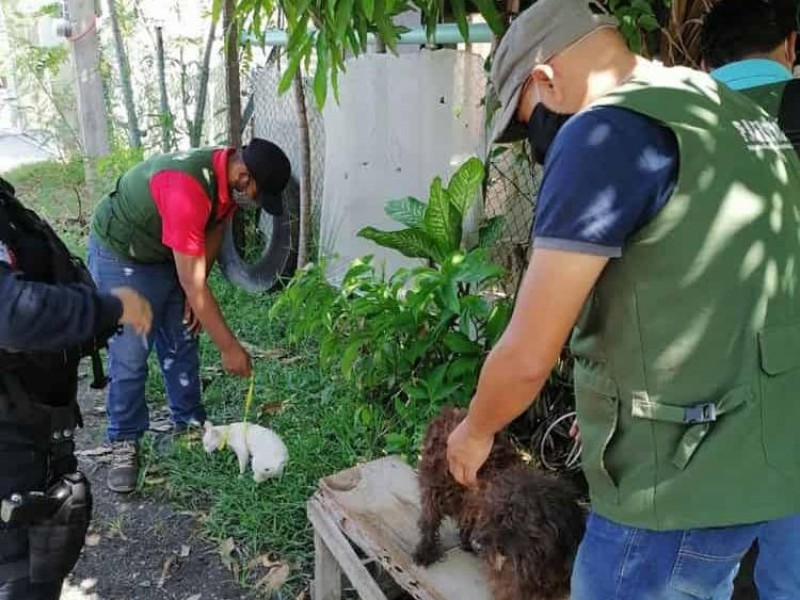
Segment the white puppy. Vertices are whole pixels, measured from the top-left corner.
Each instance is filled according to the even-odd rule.
[[[226,446],[230,446],[237,456],[241,475],[245,472],[248,461],[252,455],[252,467],[254,480],[260,483],[271,477],[280,476],[288,459],[288,450],[279,436],[271,430],[256,424],[245,423],[239,422],[221,426],[214,426],[210,421],[206,421],[203,445],[207,453],[211,453]]]

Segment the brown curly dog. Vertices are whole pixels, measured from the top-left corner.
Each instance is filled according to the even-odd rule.
[[[419,525],[421,540],[414,553],[414,561],[422,565],[430,565],[442,556],[438,530],[444,517],[453,517],[459,526],[461,547],[468,551],[476,549],[487,566],[490,586],[496,600],[560,600],[568,597],[572,564],[585,527],[585,514],[579,503],[579,491],[561,477],[544,473],[527,466],[509,440],[499,434],[488,459],[478,474],[479,486],[473,489],[462,487],[450,476],[446,456],[447,438],[466,415],[464,410],[447,408],[427,426],[419,470],[422,510]]]

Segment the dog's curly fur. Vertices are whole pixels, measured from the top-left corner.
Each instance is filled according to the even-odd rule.
[[[443,517],[450,516],[458,523],[462,548],[471,552],[474,545],[487,565],[490,584],[495,600],[559,600],[568,597],[572,563],[585,528],[585,514],[579,503],[579,491],[561,477],[543,473],[525,465],[519,454],[504,436],[498,434],[488,460],[478,473],[478,488],[466,489],[450,476],[446,456],[447,438],[466,415],[465,410],[448,408],[429,423],[425,437],[419,475],[423,510],[419,522],[421,538],[413,557],[418,564],[430,565],[441,557],[439,530]]]
[[[473,542],[478,546],[489,570],[489,581],[495,600],[561,600],[569,597],[571,572],[575,555],[585,530],[585,512],[578,503],[579,491],[561,477],[523,466],[496,473],[481,486],[479,511],[473,528]]]
[[[450,474],[446,454],[448,437],[467,414],[464,409],[446,408],[428,424],[424,438],[422,457],[418,471],[422,510],[418,525],[422,536],[413,556],[416,563],[427,566],[439,560],[442,554],[439,532],[444,517],[451,517],[458,522],[462,549],[470,551],[472,526],[477,515],[477,507],[469,490],[459,484]],[[521,458],[512,445],[505,437],[498,435],[489,457],[477,476],[482,479],[486,473],[500,471],[522,462]]]

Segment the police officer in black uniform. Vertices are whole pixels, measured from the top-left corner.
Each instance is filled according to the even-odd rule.
[[[130,289],[121,288],[108,295],[98,294],[83,264],[70,253],[50,228],[16,199],[13,187],[0,177],[0,600],[58,600],[62,583],[80,555],[91,514],[91,496],[88,483],[78,469],[73,440],[74,430],[81,423],[77,403],[78,363],[83,356],[94,355],[96,365],[101,365],[96,352],[120,325],[127,325],[144,334],[150,330],[152,317],[149,302]]]

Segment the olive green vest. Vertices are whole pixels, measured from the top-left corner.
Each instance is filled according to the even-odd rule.
[[[583,445],[582,459],[594,509],[601,515],[627,525],[658,530],[686,529],[756,522],[800,512],[800,193],[800,161],[773,118],[751,101],[695,71],[654,67],[646,76],[630,82],[596,103],[627,108],[660,121],[675,133],[681,154],[676,190],[659,214],[626,244],[621,258],[609,262],[587,302],[573,334],[576,397]]]
[[[198,182],[211,200],[211,215],[206,230],[213,228],[217,223],[216,216],[218,201],[218,184],[213,168],[213,155],[217,148],[204,148],[178,153],[155,156],[144,161],[123,175],[117,182],[115,190],[98,204],[93,217],[92,231],[102,243],[123,258],[145,263],[156,263],[172,261],[172,250],[162,243],[162,220],[149,188],[151,179],[160,171],[178,171],[188,174]]]

